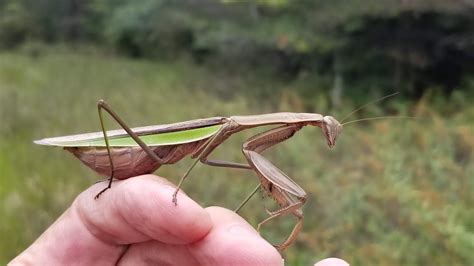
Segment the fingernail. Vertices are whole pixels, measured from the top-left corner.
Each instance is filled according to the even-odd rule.
[[[314,266],[351,266],[347,262],[341,259],[335,258],[327,258],[314,264]]]
[[[253,230],[249,228],[242,226],[238,224],[234,224],[230,226],[229,226],[227,230],[232,234],[234,235],[249,236],[255,236],[256,234],[257,233]]]

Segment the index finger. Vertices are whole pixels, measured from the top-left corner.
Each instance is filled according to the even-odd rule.
[[[172,244],[184,244],[193,242],[205,236],[212,227],[211,219],[208,213],[199,205],[182,192],[178,193],[178,205],[172,204],[172,197],[175,187],[166,179],[152,175],[144,175],[121,181],[114,182],[112,188],[105,192],[98,200],[94,200],[95,194],[101,189],[104,184],[95,185],[81,194],[73,205],[76,209],[80,219],[89,231],[93,233],[100,240],[116,244],[127,244],[152,240],[157,240],[161,242]]]

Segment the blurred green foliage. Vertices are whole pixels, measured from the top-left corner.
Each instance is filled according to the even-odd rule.
[[[229,68],[266,68],[277,76],[291,80],[298,79],[309,82],[307,73],[317,74],[322,88],[331,88],[335,75],[342,84],[351,84],[352,96],[359,95],[368,88],[386,93],[395,89],[411,97],[419,98],[427,88],[437,86],[448,94],[464,81],[466,75],[474,71],[474,4],[470,1],[417,0],[407,1],[391,0],[387,1],[367,0],[342,1],[303,0],[299,1],[277,0],[246,1],[212,0],[143,0],[139,1],[125,0],[0,0],[0,47],[14,48],[27,41],[36,41],[49,43],[66,42],[85,42],[104,46],[117,52],[136,57],[174,60],[183,55],[191,56],[196,62],[220,66],[224,64]]]
[[[309,193],[309,199],[304,207],[305,219],[303,229],[296,242],[285,254],[289,265],[305,265],[328,256],[342,257],[354,265],[468,265],[474,263],[474,192],[474,109],[471,103],[474,92],[474,79],[450,97],[445,97],[433,89],[416,102],[393,98],[378,106],[371,106],[352,118],[380,115],[387,111],[417,116],[418,120],[389,120],[347,125],[335,148],[329,151],[319,128],[305,128],[293,138],[265,154],[268,158],[291,176]],[[111,56],[93,49],[73,54],[57,47],[44,49],[40,56],[32,57],[27,53],[0,53],[0,211],[2,219],[0,226],[0,263],[6,262],[25,248],[58,217],[79,193],[100,178],[80,164],[73,156],[59,149],[33,145],[32,140],[44,137],[94,131],[99,129],[95,105],[98,98],[104,98],[133,126],[166,123],[219,115],[250,114],[277,111],[310,111],[342,117],[355,107],[353,102],[345,98],[341,109],[331,110],[329,97],[321,92],[313,108],[305,105],[303,100],[296,92],[304,84],[296,82],[291,84],[258,75],[246,79],[224,72],[217,72],[195,64],[189,59],[163,63],[154,63]],[[217,205],[233,208],[258,183],[253,172],[200,166],[185,185],[187,193],[204,205]],[[236,135],[216,151],[215,158],[242,161],[241,143],[260,129]],[[264,206],[272,208],[271,202],[255,196],[241,213],[253,226],[266,217]],[[282,240],[291,229],[295,220],[284,217],[264,228],[263,235],[272,241]],[[174,165],[161,167],[157,173],[176,182],[191,162],[187,159]],[[270,99],[252,96],[252,91],[273,88],[276,92]],[[226,86],[235,91],[234,95],[221,94],[220,88]],[[110,129],[117,126],[109,122]]]
[[[0,0],[0,203],[0,263],[6,262],[25,248],[60,215],[78,193],[100,178],[62,150],[32,145],[33,139],[99,130],[95,103],[103,97],[133,126],[167,123],[205,117],[285,111],[330,114],[340,119],[360,105],[395,91],[400,91],[401,95],[376,105],[369,105],[350,119],[389,115],[416,115],[417,120],[387,120],[347,125],[335,149],[328,150],[319,129],[308,128],[264,155],[292,177],[310,194],[304,208],[305,222],[297,241],[286,253],[287,263],[294,265],[305,265],[328,256],[341,257],[355,265],[474,265],[474,106],[474,6],[471,1],[415,0],[410,1],[386,0],[323,1],[319,0],[269,0],[247,1],[221,0],[140,0]],[[217,205],[233,208],[258,182],[251,172],[200,166],[185,186],[187,193],[204,205]],[[215,153],[214,157],[237,161],[242,160],[241,143],[260,129],[234,136]],[[255,197],[241,213],[254,226],[266,217],[264,206],[271,207],[273,202]],[[274,242],[281,240],[294,224],[291,218],[282,218],[263,229],[264,237]],[[176,182],[190,164],[187,159],[172,166],[161,167],[157,173]]]

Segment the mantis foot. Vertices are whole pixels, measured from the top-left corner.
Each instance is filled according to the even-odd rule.
[[[110,186],[107,186],[107,187],[100,191],[94,198],[96,201],[100,196],[100,195],[104,193],[104,192],[110,188]]]

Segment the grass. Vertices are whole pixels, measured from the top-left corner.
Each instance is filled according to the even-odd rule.
[[[424,118],[416,121],[388,120],[346,126],[334,150],[328,150],[319,128],[304,129],[292,139],[268,152],[266,156],[282,169],[307,191],[309,199],[304,207],[305,223],[297,241],[285,254],[289,264],[307,264],[328,256],[341,257],[355,265],[465,265],[474,263],[474,153],[474,108],[469,94],[442,100],[434,94],[426,96],[417,103],[398,103],[392,99],[392,106],[399,111]],[[33,145],[32,140],[45,137],[95,131],[99,130],[95,104],[99,98],[105,99],[133,126],[166,123],[205,117],[283,111],[305,111],[303,100],[294,92],[297,87],[269,79],[247,78],[230,73],[214,72],[186,61],[155,63],[133,60],[98,54],[74,54],[70,52],[53,50],[37,57],[16,53],[0,53],[0,213],[2,220],[0,227],[0,263],[4,264],[24,249],[62,213],[77,195],[99,178],[70,155],[58,149]],[[232,208],[257,184],[254,174],[242,171],[200,166],[184,186],[187,193],[204,205],[218,205]],[[235,136],[215,152],[215,157],[242,162],[241,143],[257,130]],[[283,218],[264,228],[263,235],[273,241],[282,240],[295,221],[290,218]],[[266,217],[260,197],[254,197],[242,211],[242,216],[254,225]],[[184,160],[175,165],[162,167],[156,172],[176,182],[189,165],[190,160]],[[249,98],[254,90],[276,90],[271,98]],[[345,107],[330,114],[342,118],[353,106],[347,99]],[[455,104],[449,101],[458,101],[462,108],[440,109]],[[328,113],[327,108],[315,108],[315,112]],[[322,107],[328,106],[320,97]],[[474,84],[467,84],[473,92]]]

